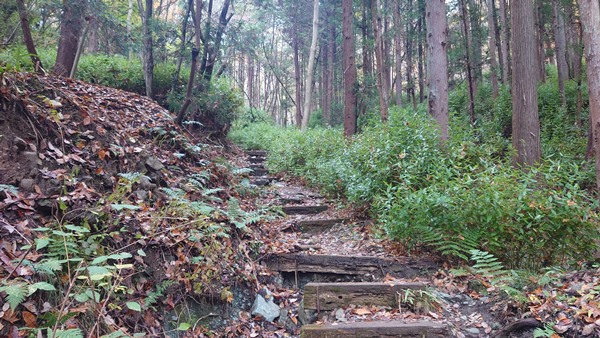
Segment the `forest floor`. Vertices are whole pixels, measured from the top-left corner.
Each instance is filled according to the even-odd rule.
[[[533,324],[546,323],[548,337],[600,336],[600,270],[596,267],[567,272],[554,269],[517,286],[468,267],[428,253],[425,248],[409,256],[401,246],[388,240],[362,210],[345,207],[342,201],[327,199],[295,178],[280,174],[261,189],[252,184],[266,177],[252,178],[244,168],[255,167],[238,148],[225,142],[211,141],[175,127],[168,112],[151,100],[134,94],[72,80],[26,74],[4,74],[0,76],[0,270],[0,337],[25,337],[42,331],[80,330],[92,337],[116,331],[124,335],[188,337],[296,337],[307,322],[339,324],[372,321],[426,321],[445,324],[454,337],[501,337],[509,333],[516,337],[532,337]],[[426,286],[420,298],[407,295],[395,306],[344,306],[328,310],[304,311],[301,307],[304,286],[312,282],[348,282],[421,283]],[[284,255],[368,257],[402,265],[400,270],[380,268],[368,273],[306,273],[297,268],[279,272]],[[281,310],[280,318],[271,323],[251,314],[251,305],[266,287]],[[318,214],[277,216],[287,206],[327,206],[327,210]],[[310,221],[327,219],[341,220],[325,226],[309,226]]]

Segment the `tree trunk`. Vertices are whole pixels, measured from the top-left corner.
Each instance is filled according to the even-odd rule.
[[[429,89],[428,98],[428,103],[429,113],[434,117],[438,124],[440,141],[444,144],[448,138],[448,77],[447,73],[448,69],[447,50],[448,26],[447,22],[445,0],[426,0],[427,49],[428,75],[428,85]]]
[[[65,0],[63,3],[63,14],[61,20],[60,31],[60,35],[56,60],[53,70],[53,74],[60,76],[68,76],[73,67],[76,55],[78,43],[83,29],[83,24],[87,8],[87,1],[71,0]]]
[[[462,20],[462,32],[464,36],[465,48],[466,67],[467,73],[468,92],[469,98],[469,113],[471,125],[475,124],[475,77],[474,69],[471,56],[472,41],[470,25],[467,7],[466,6],[465,0],[459,0],[459,5],[461,13]]]
[[[501,41],[501,46],[503,62],[503,80],[505,85],[511,83],[511,68],[510,70],[511,62],[509,45],[510,37],[510,33],[509,26],[507,18],[507,9],[506,0],[500,0],[500,5],[499,9],[500,15],[500,24],[502,36]]]
[[[192,101],[192,92],[194,85],[195,77],[197,70],[197,63],[201,41],[200,37],[201,31],[200,24],[201,26],[201,17],[203,1],[201,0],[196,0],[196,9],[194,14],[195,42],[196,46],[193,48],[191,56],[191,68],[190,75],[188,81],[186,94],[186,98],[178,114],[176,119],[176,123],[181,126],[183,122],[184,117],[187,110]],[[192,6],[192,2],[190,1],[189,5]]]
[[[329,126],[331,123],[331,111],[333,99],[333,80],[334,52],[335,29],[333,25],[329,24],[326,34],[327,35],[323,61],[323,84],[324,88],[323,111],[323,122],[325,126]]]
[[[311,111],[312,94],[313,90],[314,67],[316,54],[318,37],[319,9],[319,0],[313,0],[314,4],[313,10],[312,35],[309,57],[308,68],[306,74],[307,79],[305,87],[304,108],[304,114],[302,120],[301,128],[304,132],[307,129]]]
[[[538,113],[537,84],[537,76],[532,76],[531,71],[535,72],[538,67],[535,30],[534,7],[532,1],[510,1],[512,44],[513,51],[512,64],[513,73],[512,82],[512,92],[513,96],[512,105],[513,110],[512,121],[512,128],[513,146],[517,153],[513,163],[520,165],[529,166],[539,162],[541,158],[540,135],[540,129]]]
[[[388,91],[386,87],[386,81],[384,77],[384,54],[382,36],[382,26],[380,0],[374,0],[372,3],[372,21],[375,38],[375,49],[377,70],[376,71],[376,79],[379,95],[380,114],[382,122],[386,122],[388,118]]]
[[[343,52],[344,86],[344,135],[349,138],[356,133],[356,105],[357,101],[356,92],[356,80],[357,78],[355,62],[353,19],[353,15],[352,0],[342,0],[343,40],[342,48]]]
[[[419,8],[419,17],[417,27],[418,31],[417,48],[418,60],[417,69],[418,73],[419,93],[419,103],[423,102],[425,98],[425,82],[424,57],[423,46],[425,43],[425,36],[424,38],[425,27],[423,27],[425,24],[425,7],[424,0],[418,0]]]
[[[401,53],[402,49],[402,24],[400,14],[401,10],[401,6],[398,0],[394,9],[394,26],[395,28],[394,33],[395,55],[396,89],[395,93],[396,95],[396,104],[398,107],[402,107],[402,67],[402,57]]]
[[[470,32],[469,36],[470,38],[471,62],[473,71],[474,85],[474,94],[477,95],[477,87],[483,77],[482,47],[483,36],[480,19],[481,15],[480,11],[479,4],[473,0],[467,0],[468,12],[468,19],[470,23]]]
[[[488,46],[490,61],[490,79],[492,87],[492,95],[495,100],[499,96],[498,77],[497,78],[498,70],[498,64],[496,54],[496,33],[497,31],[494,18],[494,0],[486,0],[487,2],[488,11],[487,15],[489,36],[489,48]]]
[[[595,162],[597,187],[600,189],[600,42],[597,37],[600,36],[600,8],[597,0],[578,0],[580,5],[581,21],[583,25],[583,39],[585,47],[585,52],[587,64],[589,95],[590,115],[593,143],[595,150]]]
[[[28,19],[27,10],[24,4],[24,0],[16,0],[17,4],[20,18],[20,22],[23,33],[24,42],[31,59],[35,72],[40,74],[44,74],[43,66],[41,61],[37,53],[31,33],[30,29],[30,25]]]
[[[294,63],[295,89],[295,106],[296,110],[295,117],[295,122],[297,127],[301,127],[302,119],[302,102],[301,95],[302,85],[300,64],[299,55],[299,27],[298,18],[299,12],[297,7],[299,3],[295,3],[293,28],[292,41],[292,45],[294,57]]]
[[[536,4],[537,4],[534,17],[534,23],[537,30],[537,40],[536,40],[538,48],[537,58],[538,64],[539,76],[538,81],[544,83],[546,80],[545,63],[545,59],[544,36],[545,30],[544,26],[545,24],[542,7],[543,5],[541,0],[536,0]]]
[[[144,72],[146,95],[151,98],[153,97],[153,78],[154,64],[153,47],[152,28],[151,30],[153,11],[153,0],[145,0],[145,7],[141,0],[137,0],[140,13],[142,20],[143,41],[144,47],[142,51],[142,57]]]
[[[558,85],[563,107],[566,107],[565,83],[568,79],[568,68],[566,52],[566,40],[565,21],[560,8],[559,0],[553,0],[553,22],[556,57],[558,76]]]

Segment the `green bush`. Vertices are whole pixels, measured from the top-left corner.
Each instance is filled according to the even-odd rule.
[[[210,84],[202,85],[202,90],[195,88],[193,92],[193,97],[192,104],[188,109],[184,123],[195,125],[200,127],[200,129],[206,130],[220,134],[226,135],[235,119],[239,116],[243,106],[243,100],[239,90],[234,87],[224,78],[214,79]],[[180,90],[169,94],[167,100],[170,110],[175,112],[179,111],[184,100],[186,94],[184,90]]]
[[[5,65],[6,68],[18,71],[33,71],[33,65],[27,49],[24,45],[18,45],[9,49],[0,50],[0,65]],[[42,64],[46,70],[51,70],[54,64],[56,56],[56,52],[52,50],[38,49],[37,51]]]
[[[350,140],[345,140],[340,129],[311,129],[304,133],[294,128],[283,129],[267,123],[245,125],[232,131],[230,138],[246,147],[267,149],[270,154],[267,165],[274,170],[285,170],[295,175],[302,176],[328,193],[345,197],[354,204],[371,205],[371,213],[390,237],[406,245],[408,249],[425,246],[447,254],[468,259],[470,249],[487,251],[500,258],[510,267],[537,268],[544,264],[559,264],[590,257],[599,236],[596,215],[597,206],[595,197],[584,189],[594,183],[593,165],[575,161],[570,157],[550,156],[541,165],[527,172],[511,167],[510,140],[502,138],[499,131],[490,137],[478,139],[465,114],[451,116],[451,139],[444,147],[440,147],[434,122],[426,114],[392,109],[388,123],[383,125],[372,118],[362,132]],[[503,89],[501,97],[493,105],[498,112],[503,112],[510,103]],[[491,121],[486,127],[494,129]],[[503,115],[493,112],[501,120]]]

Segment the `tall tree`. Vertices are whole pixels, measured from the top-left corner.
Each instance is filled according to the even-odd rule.
[[[375,39],[375,49],[377,70],[376,71],[376,81],[378,89],[381,120],[384,122],[388,120],[388,90],[386,84],[384,66],[384,48],[382,34],[382,21],[380,0],[372,0],[372,22]]]
[[[352,0],[342,0],[342,19],[343,23],[342,27],[343,41],[342,45],[344,77],[344,136],[349,137],[356,133],[356,105],[357,101],[356,92],[356,84],[357,74],[355,62],[353,20],[354,12],[353,14]]]
[[[473,65],[472,48],[473,43],[471,27],[470,28],[471,23],[469,20],[468,9],[465,0],[459,0],[459,6],[461,13],[462,28],[465,44],[465,55],[467,74],[469,101],[469,115],[471,124],[474,125],[475,121],[475,112],[476,78],[474,67]]]
[[[498,81],[498,63],[496,55],[496,33],[497,31],[494,16],[495,7],[494,4],[494,0],[486,0],[488,9],[487,18],[488,23],[489,39],[489,48],[488,46],[490,61],[490,79],[492,87],[492,92],[493,98],[497,98],[499,94]]]
[[[303,114],[301,129],[306,130],[308,126],[309,119],[310,117],[313,87],[313,79],[315,70],[314,67],[316,55],[318,35],[319,11],[319,0],[313,0],[313,13],[312,36],[309,57],[308,67],[306,75],[305,95],[304,104],[304,116]]]
[[[142,51],[142,57],[145,83],[146,95],[151,98],[153,97],[154,63],[152,29],[153,7],[153,0],[145,0],[145,7],[142,0],[137,0],[140,16],[142,20],[143,42],[144,47]]]
[[[600,8],[597,0],[578,0],[580,8],[581,21],[583,25],[583,36],[587,66],[589,94],[591,129],[592,140],[595,151],[595,162],[597,187],[600,189],[600,42],[597,37],[600,36]]]
[[[400,13],[401,13],[401,6],[400,1],[396,1],[396,5],[393,11],[394,29],[395,61],[395,70],[396,74],[395,79],[396,89],[395,93],[396,105],[400,107],[402,106],[402,53],[402,25]]]
[[[567,61],[567,44],[566,35],[565,20],[560,6],[560,0],[553,0],[553,25],[555,46],[558,77],[558,84],[562,105],[566,106],[565,83],[568,79],[569,73]]]
[[[61,76],[68,76],[73,68],[76,56],[79,40],[82,36],[84,20],[86,14],[88,1],[86,0],[63,0],[63,10],[60,27],[60,35],[55,65],[53,69],[53,74]]]
[[[541,160],[540,129],[538,111],[537,84],[537,76],[531,72],[536,72],[538,65],[535,30],[534,7],[532,1],[510,1],[512,41],[511,45],[513,50],[512,63],[512,92],[513,96],[512,105],[513,110],[512,121],[512,129],[513,147],[517,151],[514,162],[519,165],[530,166]]]
[[[507,17],[507,9],[506,0],[499,0],[500,2],[499,10],[500,16],[501,44],[502,58],[503,72],[502,70],[503,78],[503,82],[506,86],[511,80],[511,72],[510,65],[511,63],[509,45],[510,38],[510,34],[509,25]]]
[[[439,135],[441,142],[445,142],[448,138],[448,74],[447,45],[448,29],[445,0],[426,0],[427,49],[428,77],[428,103],[429,113],[434,117],[437,122],[439,130]]]
[[[43,66],[41,61],[37,53],[31,33],[30,26],[29,22],[26,8],[23,0],[16,0],[20,18],[20,22],[23,33],[24,42],[33,64],[35,71],[39,73],[44,73]]]

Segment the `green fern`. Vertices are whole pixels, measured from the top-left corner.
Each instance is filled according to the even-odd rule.
[[[48,329],[48,335],[49,337],[62,338],[83,338],[84,336],[83,332],[79,329],[58,330],[55,332],[51,332],[51,329]]]
[[[159,298],[164,296],[165,291],[172,285],[176,283],[172,280],[165,280],[156,286],[156,290],[148,292],[148,293],[144,301],[146,306],[149,307],[153,306],[157,302]]]
[[[0,292],[4,292],[6,294],[5,301],[10,305],[11,309],[15,310],[25,299],[28,296],[29,292],[28,284],[24,282],[13,281],[11,284],[0,286]]]
[[[250,168],[235,168],[231,170],[234,175],[243,175],[248,174],[254,171]]]
[[[474,249],[470,251],[471,255],[471,260],[475,261],[475,265],[472,267],[480,274],[490,276],[496,276],[501,275],[505,273],[504,266],[498,260],[495,256],[487,252]]]
[[[445,255],[454,256],[458,257],[464,260],[468,260],[470,251],[478,247],[479,243],[479,235],[475,232],[465,232],[461,234],[461,236],[445,234],[438,230],[431,227],[423,227],[416,230],[420,232],[424,244],[432,247],[436,250]]]

